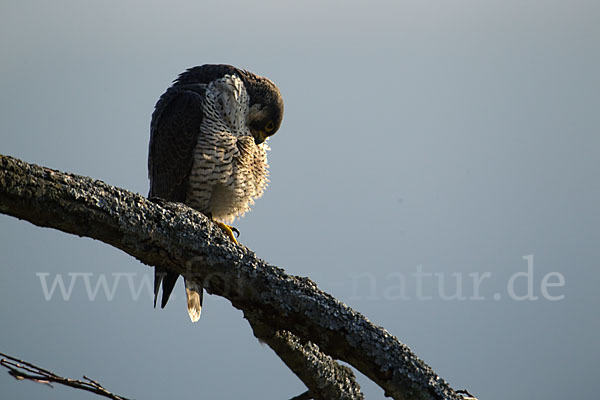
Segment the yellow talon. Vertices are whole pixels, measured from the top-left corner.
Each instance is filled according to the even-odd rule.
[[[225,233],[235,244],[239,244],[238,243],[235,237],[234,232],[238,232],[237,233],[239,237],[239,232],[236,228],[219,221],[214,221]]]

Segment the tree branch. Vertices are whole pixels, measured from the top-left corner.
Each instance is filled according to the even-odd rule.
[[[361,400],[365,398],[360,391],[360,387],[356,381],[353,372],[348,368],[337,363],[329,356],[321,352],[316,344],[309,342],[303,343],[298,337],[287,331],[274,331],[268,326],[257,322],[251,324],[256,337],[270,346],[294,373],[311,389],[308,394],[302,394],[308,399],[330,399]]]
[[[288,366],[297,364],[297,346],[307,346],[332,367],[329,377],[341,376],[355,384],[354,377],[343,373],[344,368],[332,360],[339,359],[349,363],[382,387],[387,395],[397,399],[463,399],[448,384],[394,336],[318,288],[310,279],[286,275],[282,269],[267,264],[246,247],[233,244],[216,225],[199,212],[178,203],[155,204],[144,197],[90,178],[59,172],[0,155],[0,212],[27,220],[34,224],[100,240],[124,251],[147,265],[160,265],[199,283],[209,292],[229,299],[234,307],[240,309],[253,328],[256,336],[271,345]],[[304,377],[292,368],[308,387],[312,396],[319,396],[321,379],[307,372],[311,379]],[[290,339],[287,350],[277,352],[278,341]],[[341,388],[348,396],[334,398],[361,398]],[[292,333],[298,340],[286,338],[284,331]],[[274,332],[284,336],[274,339]],[[307,360],[310,351],[303,356]],[[330,384],[339,378],[331,378]]]
[[[27,380],[47,385],[53,387],[50,383],[56,383],[90,392],[115,400],[128,400],[127,398],[113,394],[102,386],[100,383],[83,375],[83,381],[63,377],[47,370],[25,361],[17,359],[1,352],[0,354],[4,358],[0,359],[0,365],[8,369],[9,374],[18,380]]]

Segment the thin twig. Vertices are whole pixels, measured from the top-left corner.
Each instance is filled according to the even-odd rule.
[[[46,385],[53,388],[52,382],[91,392],[114,400],[130,400],[124,397],[116,395],[104,388],[100,383],[85,376],[82,377],[88,382],[63,377],[26,361],[18,359],[6,354],[0,352],[0,356],[5,357],[0,360],[0,365],[8,369],[9,374],[18,380],[27,380]]]

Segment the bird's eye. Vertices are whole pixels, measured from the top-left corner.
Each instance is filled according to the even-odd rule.
[[[265,126],[265,129],[266,133],[269,133],[273,131],[274,129],[274,125],[273,121],[269,121]]]

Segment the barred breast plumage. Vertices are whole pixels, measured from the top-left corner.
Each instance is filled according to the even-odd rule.
[[[200,126],[200,134],[193,153],[193,162],[189,180],[186,204],[221,221],[230,222],[247,212],[256,199],[262,196],[268,182],[267,144],[263,143],[256,145],[253,137],[246,123],[248,117],[249,103],[248,95],[241,79],[236,76],[227,75],[222,78],[213,81],[207,86],[203,109],[204,117]]]

